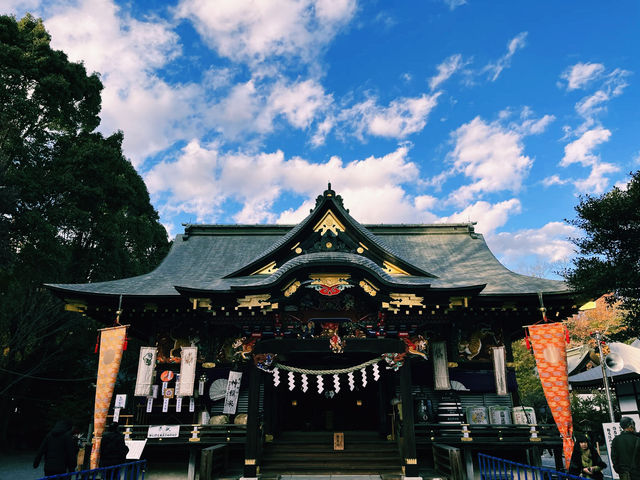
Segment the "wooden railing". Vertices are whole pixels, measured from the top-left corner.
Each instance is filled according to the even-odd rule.
[[[215,425],[180,424],[179,437],[159,438],[148,438],[147,435],[150,425],[130,425],[122,426],[121,430],[127,440],[147,440],[147,444],[184,444],[197,442],[203,444],[244,444],[246,441],[246,425],[227,424]]]
[[[416,444],[424,446],[435,443],[442,443],[450,445],[478,444],[485,445],[496,445],[502,443],[512,445],[528,445],[543,444],[547,446],[562,445],[562,440],[555,424],[521,425],[510,424],[506,425],[475,425],[463,424],[457,425],[417,423],[415,427]]]
[[[465,472],[463,466],[463,462],[461,450],[458,448],[435,443],[432,446],[434,464],[434,468],[438,473],[446,476],[450,480],[464,480],[465,476]]]

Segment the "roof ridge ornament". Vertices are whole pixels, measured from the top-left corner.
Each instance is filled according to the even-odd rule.
[[[316,204],[314,208],[309,211],[312,212],[319,207],[319,205],[323,202],[325,198],[333,198],[336,204],[338,204],[342,208],[349,214],[349,210],[344,208],[343,200],[341,196],[336,194],[336,193],[331,187],[331,182],[328,182],[328,186],[321,196],[320,194],[316,199]]]

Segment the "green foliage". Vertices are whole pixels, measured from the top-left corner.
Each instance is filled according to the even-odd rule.
[[[106,137],[94,131],[99,123],[102,85],[96,73],[89,76],[82,64],[70,62],[64,53],[50,48],[50,38],[41,21],[28,15],[20,21],[8,16],[0,17],[0,442],[7,441],[7,431],[29,432],[28,422],[43,426],[43,418],[65,411],[77,414],[84,423],[91,408],[91,377],[95,376],[96,357],[92,354],[97,326],[89,319],[63,310],[63,304],[42,287],[43,283],[69,283],[107,280],[141,274],[153,269],[169,250],[166,234],[152,205],[144,182],[122,153],[122,132]],[[64,398],[74,398],[81,404],[65,405]],[[20,423],[21,429],[9,428],[10,422]]]
[[[575,207],[578,217],[567,222],[584,230],[584,236],[574,240],[579,256],[573,263],[573,268],[564,272],[565,278],[572,287],[596,298],[605,293],[611,293],[609,300],[612,304],[618,302],[625,315],[625,320],[628,328],[626,336],[635,336],[640,335],[640,171],[633,173],[626,190],[615,187],[610,191],[600,196],[586,196],[581,198],[579,204]]]
[[[588,394],[581,394],[579,395],[574,392],[571,393],[571,407],[574,431],[589,432],[602,432],[602,423],[606,423],[610,421],[607,402],[606,395],[603,391],[594,390]],[[618,402],[613,401],[614,405]]]
[[[541,384],[540,380],[537,374],[535,359],[532,352],[526,348],[523,340],[514,341],[512,345],[518,388],[518,393],[520,397],[521,405],[534,407],[537,415],[543,410],[546,410],[547,404]]]

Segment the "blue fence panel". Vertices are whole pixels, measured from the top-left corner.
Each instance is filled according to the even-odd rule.
[[[577,476],[542,467],[537,467],[519,463],[479,453],[478,455],[480,474],[481,480],[584,480],[584,477]]]
[[[88,470],[67,473],[44,477],[38,480],[129,480],[144,480],[144,476],[146,468],[146,460],[142,460],[134,462]]]

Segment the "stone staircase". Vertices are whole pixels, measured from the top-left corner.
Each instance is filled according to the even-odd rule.
[[[285,432],[272,442],[265,444],[260,472],[264,476],[271,476],[277,474],[304,474],[308,475],[347,474],[368,474],[401,475],[401,459],[396,442],[380,438],[376,432],[355,431],[353,432],[344,432],[344,450],[333,450],[333,432]]]

